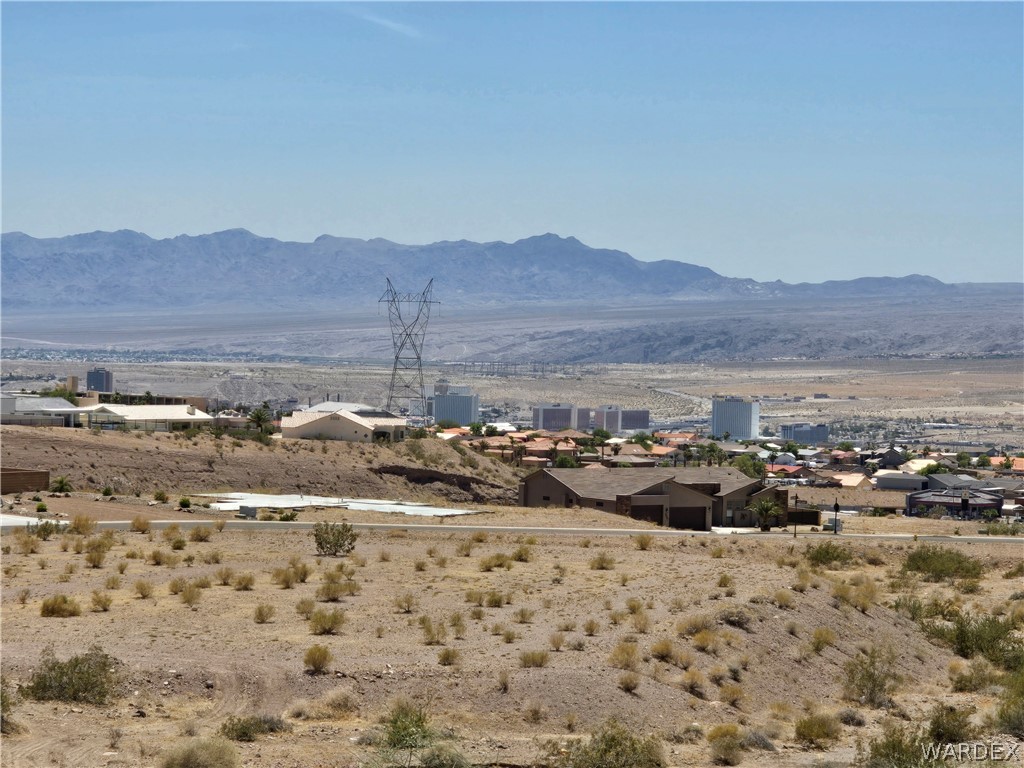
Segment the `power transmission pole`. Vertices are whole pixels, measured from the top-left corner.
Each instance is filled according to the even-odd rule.
[[[389,411],[405,402],[410,418],[420,417],[427,424],[426,404],[422,366],[422,351],[431,304],[441,303],[432,299],[432,278],[420,294],[399,293],[387,277],[387,288],[378,303],[387,302],[394,349],[394,361],[386,407]]]

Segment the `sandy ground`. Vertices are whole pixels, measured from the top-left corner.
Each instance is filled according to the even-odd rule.
[[[642,550],[628,537],[491,535],[481,542],[460,531],[428,532],[411,525],[404,531],[365,533],[349,559],[318,558],[308,533],[213,530],[209,542],[189,542],[177,555],[194,558],[171,566],[150,565],[146,558],[155,549],[171,552],[167,534],[117,533],[101,568],[89,568],[70,539],[52,538],[24,556],[15,537],[6,534],[2,589],[3,673],[14,684],[27,682],[42,647],[52,642],[61,657],[96,643],[119,660],[120,692],[107,706],[21,702],[15,714],[24,731],[3,740],[3,766],[156,766],[161,751],[184,740],[186,731],[209,736],[232,714],[265,713],[284,715],[294,730],[238,747],[246,766],[355,766],[374,759],[376,749],[355,742],[403,695],[425,705],[443,738],[482,765],[532,765],[539,758],[541,741],[587,731],[613,716],[639,731],[667,737],[690,724],[741,722],[769,734],[779,753],[746,752],[745,764],[795,766],[850,763],[857,738],[877,733],[886,713],[859,706],[868,726],[843,728],[841,741],[825,753],[796,745],[792,721],[805,709],[833,710],[852,705],[841,698],[842,666],[869,643],[893,646],[905,682],[896,698],[901,713],[915,721],[936,702],[974,703],[981,716],[993,708],[993,692],[951,695],[945,671],[952,654],[929,643],[915,624],[885,606],[894,598],[888,579],[913,543],[848,543],[862,558],[845,571],[808,574],[806,592],[793,591],[804,541],[689,536]],[[314,637],[295,607],[301,598],[315,599],[326,573],[345,565],[359,592],[342,600],[347,622],[338,635]],[[1021,543],[956,544],[984,560],[988,573],[980,593],[965,598],[982,611],[1004,603],[1021,582],[1000,577],[1021,555]],[[727,606],[741,607],[753,617],[746,632],[712,621],[719,646],[712,654],[676,632],[677,621],[703,613],[715,618]],[[704,680],[703,699],[682,689],[682,669],[649,656],[652,643],[664,637],[690,653]],[[831,599],[831,579],[846,580],[859,573],[876,581],[880,599],[864,614]],[[541,519],[562,527],[596,522],[574,510],[501,510],[490,516],[499,525]],[[640,687],[632,694],[618,688],[622,671],[610,662],[614,648],[628,639],[637,643]],[[670,765],[708,765],[708,745],[702,740],[692,744],[664,742]],[[355,711],[318,720],[296,717],[336,690],[349,696]],[[76,598],[83,606],[82,616],[65,619],[40,617],[41,600],[58,592]],[[314,642],[325,643],[335,656],[328,675],[305,675],[301,657]],[[145,511],[152,507],[71,497],[50,501],[66,510]],[[169,591],[173,578],[212,581],[192,611]],[[272,574],[294,557],[311,567],[307,581],[283,590]],[[744,694],[737,707],[721,700],[723,687],[711,680],[731,664]],[[526,546],[530,560],[485,573],[479,564],[486,555],[512,552]],[[217,571],[226,567],[256,577],[252,592],[219,585]],[[809,635],[817,626],[832,629],[838,641],[818,654],[806,652]],[[426,645],[420,617],[448,627],[443,645]],[[496,591],[509,600],[504,606],[477,608],[471,590]],[[958,596],[947,586],[917,583],[909,587],[921,598]],[[518,655],[531,650],[549,650],[547,666],[523,669]],[[108,612],[89,610],[94,589],[113,598]],[[256,625],[252,614],[259,603],[275,607],[273,621]],[[614,558],[614,570],[592,570],[588,564],[600,552]],[[139,579],[153,583],[154,597],[140,600],[134,586]],[[454,666],[438,664],[441,648],[459,652]],[[789,609],[771,602],[779,589],[794,600]],[[412,596],[411,612],[403,613],[395,598]],[[502,671],[510,677],[507,694],[497,688]],[[587,619],[597,620],[594,636],[582,631]],[[564,634],[561,650],[552,650],[553,634]],[[473,546],[469,556],[460,556],[459,546]],[[732,586],[718,586],[724,574]]]

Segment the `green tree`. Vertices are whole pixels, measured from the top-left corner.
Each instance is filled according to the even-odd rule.
[[[497,427],[492,424],[489,424],[484,427],[483,435],[489,437],[498,436],[498,431]]]
[[[924,476],[929,476],[935,474],[942,474],[949,473],[949,470],[945,467],[936,463],[932,463],[921,469],[917,474]]]
[[[732,461],[732,466],[739,470],[749,477],[754,478],[760,478],[764,475],[765,464],[756,457],[750,454],[742,454]]]
[[[754,514],[758,521],[759,525],[762,530],[769,530],[773,518],[777,520],[781,510],[775,499],[764,498],[759,498],[749,508]]]
[[[628,441],[628,442],[641,445],[645,450],[649,450],[651,448],[653,439],[649,433],[645,432],[636,432]]]
[[[264,432],[266,428],[272,421],[272,416],[268,408],[263,405],[252,410],[248,415],[248,419],[259,432]]]
[[[991,459],[988,455],[982,454],[977,458],[976,466],[980,468],[990,468],[992,464]]]
[[[849,441],[842,441],[837,445],[837,449],[843,451],[852,451],[855,447],[853,443]]]
[[[606,441],[612,437],[611,432],[601,428],[597,428],[592,431],[592,436],[595,441]]]
[[[484,427],[482,423],[478,422],[471,422],[468,426],[472,435],[477,436],[482,436]]]
[[[683,464],[685,468],[691,460],[692,462],[694,455],[692,448],[688,445],[684,444],[681,449],[683,460]]]
[[[1013,461],[1011,457],[1007,456],[1003,460],[1000,466],[1004,469],[1008,469],[1006,470],[1012,469],[1013,465]]]
[[[45,389],[39,392],[40,397],[48,397],[61,398],[66,400],[76,407],[79,403],[78,399],[75,393],[62,386],[61,386],[50,389]]]
[[[449,419],[444,419],[437,422],[435,426],[440,429],[446,429],[459,427],[460,425],[457,421]]]
[[[554,463],[555,468],[578,468],[579,464],[571,456],[565,455],[558,456]]]
[[[53,480],[50,487],[50,491],[54,493],[69,493],[74,489],[67,476],[62,475]]]
[[[958,452],[955,457],[956,462],[958,467],[965,468],[970,466],[971,459],[969,454],[965,452]]]

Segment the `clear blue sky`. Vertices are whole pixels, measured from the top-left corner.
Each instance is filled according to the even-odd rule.
[[[670,258],[705,265],[727,275],[792,282],[925,272],[947,281],[1023,280],[1024,103],[1022,3],[563,4],[409,3],[2,3],[2,228],[38,236],[127,228],[162,237],[244,227],[260,235],[307,241],[324,234],[420,243],[442,240],[511,240],[547,232],[576,236],[590,246],[622,249],[643,260]]]

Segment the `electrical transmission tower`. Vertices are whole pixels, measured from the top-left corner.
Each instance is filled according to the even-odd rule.
[[[431,304],[441,303],[432,299],[432,278],[421,293],[398,293],[388,277],[386,290],[378,302],[387,302],[394,349],[394,361],[386,409],[392,411],[395,406],[406,403],[410,418],[421,418],[426,424],[427,418],[422,367],[422,351]]]

